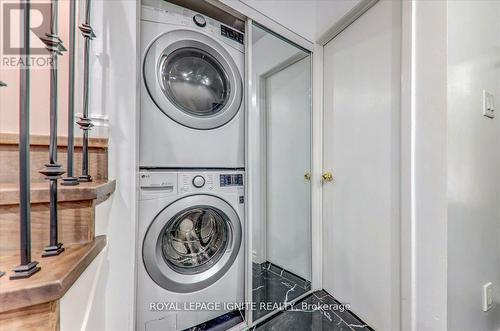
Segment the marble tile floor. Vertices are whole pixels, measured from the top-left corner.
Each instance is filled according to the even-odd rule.
[[[187,329],[183,331],[223,331],[228,330],[233,327],[240,323],[244,320],[244,311],[235,310],[198,325]]]
[[[291,273],[273,264],[268,262],[260,264],[253,264],[253,300],[256,308],[253,313],[253,319],[256,320],[273,310],[274,304],[284,304],[296,298],[309,291],[311,286],[310,282]],[[266,305],[267,302],[270,306]]]
[[[313,293],[297,303],[292,307],[287,310],[276,315],[253,328],[252,331],[305,331],[309,330],[314,331],[373,331],[373,329],[367,325],[358,318],[350,311],[342,308],[341,304],[325,291],[321,290]]]

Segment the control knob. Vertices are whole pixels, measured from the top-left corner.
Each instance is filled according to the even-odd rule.
[[[193,185],[197,188],[200,188],[204,186],[205,184],[205,180],[203,176],[199,175],[198,175],[194,177],[192,181]]]
[[[206,25],[206,21],[204,17],[205,16],[199,15],[201,14],[197,14],[193,16],[193,20],[196,25],[201,27],[205,27]]]

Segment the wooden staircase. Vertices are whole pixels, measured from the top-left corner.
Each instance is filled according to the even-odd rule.
[[[49,242],[49,184],[38,171],[42,168],[47,161],[49,138],[42,136],[32,136],[30,152],[31,182],[31,230],[32,259],[39,261],[41,270],[30,278],[14,280],[8,279],[12,269],[19,264],[19,226],[18,143],[17,134],[0,134],[0,270],[7,272],[0,280],[0,331],[23,330],[59,330],[59,300],[73,284],[92,261],[106,245],[106,236],[95,237],[95,210],[97,205],[109,198],[115,189],[116,181],[107,179],[107,139],[89,139],[89,154],[90,172],[95,180],[88,183],[81,183],[77,186],[59,186],[58,197],[59,239],[67,249],[58,256],[41,258],[41,251]],[[62,137],[58,139],[58,151],[59,161],[64,167],[66,160],[66,138]],[[75,174],[81,173],[78,168],[81,163],[81,142],[76,138],[75,149]]]

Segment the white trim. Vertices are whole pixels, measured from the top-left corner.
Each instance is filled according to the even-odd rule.
[[[410,146],[410,161],[406,153],[406,186],[403,192],[406,201],[402,201],[406,209],[402,219],[403,224],[402,259],[409,258],[409,262],[402,263],[402,293],[404,297],[402,316],[403,329],[412,330],[445,330],[447,326],[447,133],[447,41],[447,4],[443,1],[422,1],[412,0],[403,6],[403,15],[405,27],[403,43],[405,71],[409,75],[404,82],[407,89],[402,98],[407,126],[409,120],[411,129],[410,142],[406,134],[406,147]]]
[[[312,290],[319,290],[323,288],[323,272],[322,268],[323,264],[323,243],[322,239],[323,227],[322,186],[321,175],[323,168],[323,69],[323,46],[316,43],[312,58],[312,91],[311,95],[312,113],[311,133],[312,137],[311,170],[311,211],[312,271]]]
[[[266,80],[271,76],[283,70],[309,56],[312,53],[306,52],[302,52],[304,53],[298,53],[292,56],[283,62],[272,68],[266,72],[262,74],[260,74],[261,80],[262,82],[262,79]]]
[[[251,189],[251,182],[253,171],[249,161],[250,157],[253,157],[250,152],[249,136],[250,137],[249,131],[251,98],[250,94],[252,83],[252,19],[247,19],[245,28],[246,32],[245,45],[245,77],[244,82],[245,122],[245,207],[245,232],[244,236],[245,240],[245,302],[252,302],[252,246],[253,211],[250,207],[253,203],[253,197]],[[248,326],[252,325],[253,319],[253,310],[245,309],[245,320]]]
[[[321,36],[317,41],[317,43],[324,46],[325,45],[339,34],[356,20],[363,14],[376,4],[380,0],[363,0],[354,7],[347,13],[334,25],[324,33]]]
[[[269,208],[268,199],[268,129],[267,97],[266,78],[259,76],[258,97],[259,110],[260,124],[260,148],[261,154],[266,156],[260,158],[260,169],[261,173],[260,180],[260,186],[261,190],[260,199],[260,209],[261,226],[260,228],[262,232],[259,234],[262,238],[266,238],[266,241],[260,243],[262,247],[259,248],[260,253],[259,255],[260,259],[256,260],[258,263],[267,262],[267,243],[269,239],[268,234],[268,212]]]
[[[228,6],[245,16],[275,33],[307,50],[312,52],[314,48],[314,43],[280,24],[252,7],[240,1],[230,0],[204,0],[216,6],[221,7],[221,3],[226,6]],[[248,29],[246,29],[246,40],[251,39],[248,34]]]
[[[411,330],[414,315],[413,311],[414,303],[413,305],[412,276],[412,209],[412,177],[413,169],[412,164],[413,152],[412,148],[414,131],[412,126],[413,122],[414,109],[413,104],[413,96],[414,76],[412,73],[414,55],[412,55],[414,48],[414,13],[412,1],[402,1],[401,58],[401,151],[400,149],[401,161],[400,169],[401,179],[400,218],[401,216],[400,249],[400,312],[401,316],[400,321],[400,330]]]
[[[137,237],[138,233],[139,207],[138,191],[139,187],[139,173],[140,119],[141,88],[142,78],[142,51],[140,46],[141,44],[141,2],[137,0],[136,7],[136,24],[135,28],[136,38],[136,74],[135,85],[136,89],[135,110],[135,123],[132,123],[134,137],[133,142],[135,145],[133,149],[135,153],[134,157],[135,173],[131,174],[132,188],[134,189],[133,200],[133,221],[131,225],[132,237],[135,241],[131,255],[133,275],[133,288],[131,292],[132,304],[132,310],[129,315],[130,323],[129,325],[132,330],[136,328],[137,294],[137,282],[138,262],[137,246],[141,240]]]

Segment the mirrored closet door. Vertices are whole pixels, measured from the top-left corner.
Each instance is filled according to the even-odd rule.
[[[251,30],[249,93],[249,166],[249,177],[252,200],[250,205],[251,229],[251,300],[253,304],[252,317],[253,323],[278,310],[311,290],[311,199],[310,186],[311,152],[311,53],[293,44],[258,25],[252,23]]]

